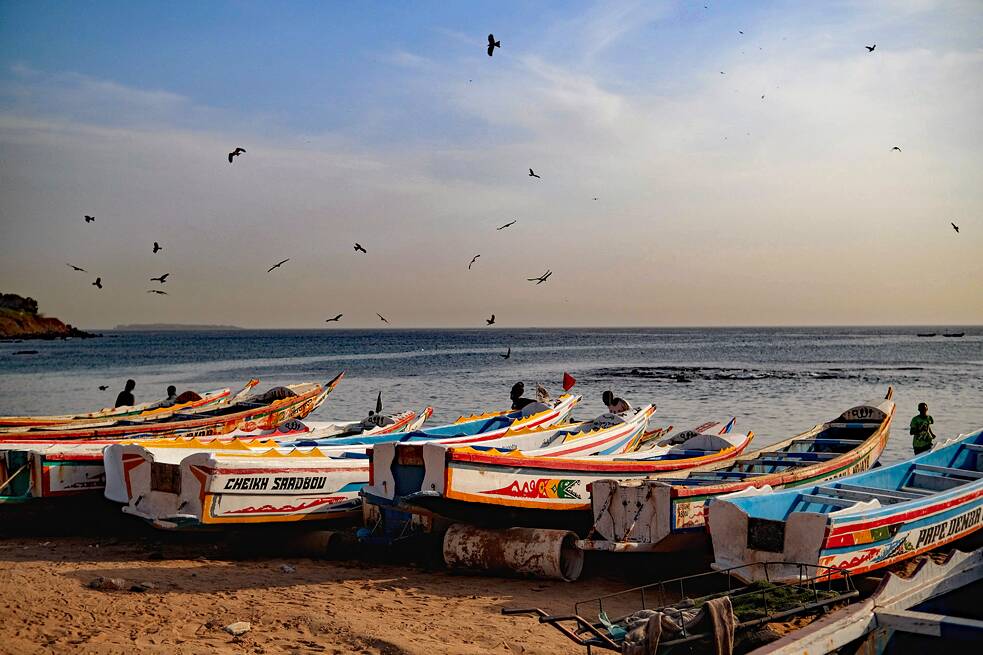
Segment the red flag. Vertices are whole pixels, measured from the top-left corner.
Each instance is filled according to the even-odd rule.
[[[564,391],[568,391],[576,384],[576,380],[570,374],[565,372],[563,376],[563,384],[562,384]]]

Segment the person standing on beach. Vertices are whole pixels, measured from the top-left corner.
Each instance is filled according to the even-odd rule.
[[[931,427],[934,422],[933,417],[928,414],[928,405],[923,402],[918,405],[919,414],[911,419],[909,431],[913,438],[912,443],[914,454],[918,455],[931,449],[933,445],[933,440],[937,437]]]
[[[115,407],[131,406],[135,405],[135,399],[132,392],[135,387],[135,381],[132,379],[128,379],[123,390],[118,394]]]

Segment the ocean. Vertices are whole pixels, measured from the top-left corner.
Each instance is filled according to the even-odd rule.
[[[107,332],[99,339],[0,343],[0,414],[45,414],[87,411],[112,404],[127,377],[135,378],[137,402],[163,397],[167,384],[203,391],[221,387],[239,388],[250,376],[261,379],[260,389],[292,382],[329,380],[343,370],[347,377],[312,418],[325,420],[364,418],[381,390],[387,412],[435,406],[434,425],[450,422],[460,415],[503,408],[513,382],[523,379],[529,396],[539,382],[558,395],[564,371],[577,378],[576,392],[585,396],[574,416],[591,417],[603,411],[600,393],[609,388],[635,406],[651,402],[658,406],[655,422],[683,428],[736,415],[738,429],[756,433],[752,448],[759,448],[807,429],[864,400],[881,398],[892,385],[898,407],[891,440],[881,461],[889,464],[911,455],[907,425],[919,401],[928,402],[938,435],[948,438],[983,426],[983,327],[949,328],[966,333],[964,338],[916,337],[932,328],[886,327],[882,328],[559,329],[195,331]],[[34,355],[14,355],[20,350],[38,350]],[[501,358],[511,346],[511,359]]]

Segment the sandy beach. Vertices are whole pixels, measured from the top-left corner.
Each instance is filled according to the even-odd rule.
[[[4,620],[0,622],[0,650],[6,653],[363,653],[392,655],[406,653],[542,653],[573,652],[567,639],[528,616],[501,616],[501,608],[523,606],[568,612],[575,601],[631,587],[629,580],[590,576],[576,583],[469,575],[408,563],[277,557],[275,539],[244,553],[246,535],[178,535],[157,532],[131,521],[118,523],[107,513],[102,525],[85,536],[67,536],[78,527],[67,523],[63,534],[25,534],[31,522],[15,515],[16,523],[6,522],[0,541],[0,600]],[[98,578],[121,578],[127,582],[123,590],[92,589],[89,585]],[[222,629],[238,621],[250,622],[250,631],[236,638]],[[147,583],[145,591],[130,591],[129,586]]]

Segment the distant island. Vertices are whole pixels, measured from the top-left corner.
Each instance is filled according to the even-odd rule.
[[[151,324],[132,324],[118,325],[113,329],[116,331],[223,331],[244,330],[241,327],[228,325],[207,325],[185,324],[172,324],[155,323]]]
[[[7,339],[52,339],[73,337],[78,338],[92,338],[100,335],[84,332],[56,318],[46,317],[38,312],[38,304],[35,299],[14,294],[8,294],[0,293],[0,338]]]

